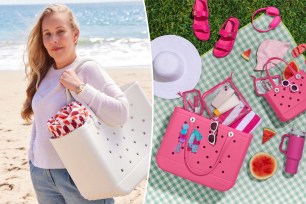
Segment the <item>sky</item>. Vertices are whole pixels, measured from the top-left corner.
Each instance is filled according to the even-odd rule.
[[[63,4],[72,3],[80,3],[97,2],[115,2],[126,1],[124,2],[133,1],[144,1],[142,0],[42,0],[38,1],[30,0],[0,0],[0,5],[7,4],[42,4],[59,3],[65,3]]]

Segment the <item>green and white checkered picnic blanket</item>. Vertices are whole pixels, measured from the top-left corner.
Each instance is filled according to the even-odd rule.
[[[219,59],[215,58],[212,54],[212,49],[202,56],[202,72],[200,80],[196,87],[203,93],[229,76],[231,72],[234,72],[233,81],[251,106],[253,110],[261,116],[262,122],[253,133],[253,139],[237,179],[235,186],[227,192],[219,192],[204,186],[189,181],[166,172],[158,168],[156,161],[156,154],[162,139],[172,112],[176,106],[183,106],[182,99],[166,100],[156,97],[154,99],[154,122],[151,167],[150,171],[149,180],[145,203],[152,204],[169,204],[173,203],[177,204],[214,203],[235,204],[239,203],[246,204],[270,204],[274,203],[299,204],[306,204],[306,147],[304,150],[304,157],[301,161],[299,167],[298,174],[291,176],[284,173],[285,156],[279,152],[279,146],[282,134],[289,133],[293,125],[300,130],[306,130],[306,112],[289,122],[285,123],[280,122],[265,99],[256,95],[253,88],[253,82],[249,75],[256,75],[258,78],[266,73],[256,72],[253,70],[256,64],[256,55],[257,49],[262,42],[267,39],[275,39],[284,42],[290,42],[291,45],[284,59],[288,62],[292,59],[291,51],[296,45],[293,38],[283,22],[276,29],[266,33],[258,33],[253,29],[251,24],[249,24],[239,30],[233,50],[227,57]],[[251,178],[248,169],[248,162],[255,153],[263,151],[273,155],[277,159],[278,165],[278,169],[274,176],[267,180],[260,182]],[[262,132],[264,127],[275,129],[278,134],[266,143],[262,145]],[[260,28],[266,28],[271,20],[270,16],[262,15],[254,21]],[[250,48],[252,49],[250,61],[245,61],[239,54]],[[301,69],[305,69],[304,58],[302,55],[295,60]],[[278,69],[273,69],[272,74],[281,71]],[[283,62],[278,65],[284,67]]]

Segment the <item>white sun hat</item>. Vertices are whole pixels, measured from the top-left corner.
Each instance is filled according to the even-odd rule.
[[[201,59],[199,54],[197,50],[191,42],[182,37],[174,35],[165,35],[155,39],[151,42],[151,46],[153,63],[153,77],[154,95],[162,98],[169,99],[179,98],[178,92],[182,92],[190,90],[194,88],[199,80],[201,73]]]

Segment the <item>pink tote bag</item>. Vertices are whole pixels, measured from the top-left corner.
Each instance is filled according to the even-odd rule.
[[[306,75],[304,69],[297,72],[286,62],[280,58],[272,57],[265,63],[264,68],[270,83],[272,86],[271,90],[264,94],[264,97],[270,105],[281,122],[285,122],[294,118],[306,110]],[[275,59],[280,60],[286,64],[290,69],[293,74],[294,75],[287,80],[283,80],[281,84],[276,85],[272,79],[267,68],[267,64]]]
[[[180,107],[176,107],[173,112],[156,157],[158,166],[163,170],[183,178],[214,189],[220,191],[226,191],[233,187],[235,183],[249,146],[252,139],[252,135],[237,130],[228,126],[223,125],[219,122],[217,131],[212,132],[216,135],[216,142],[214,146],[208,142],[208,135],[212,133],[211,128],[211,124],[216,121],[208,119],[193,112],[188,111]]]

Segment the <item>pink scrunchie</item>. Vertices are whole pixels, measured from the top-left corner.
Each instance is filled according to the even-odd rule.
[[[65,106],[60,110],[59,110],[55,116],[50,118],[47,122],[48,129],[49,131],[53,136],[52,138],[58,138],[64,136],[68,134],[74,130],[82,126],[87,120],[91,116],[88,111],[80,102],[75,101]]]

